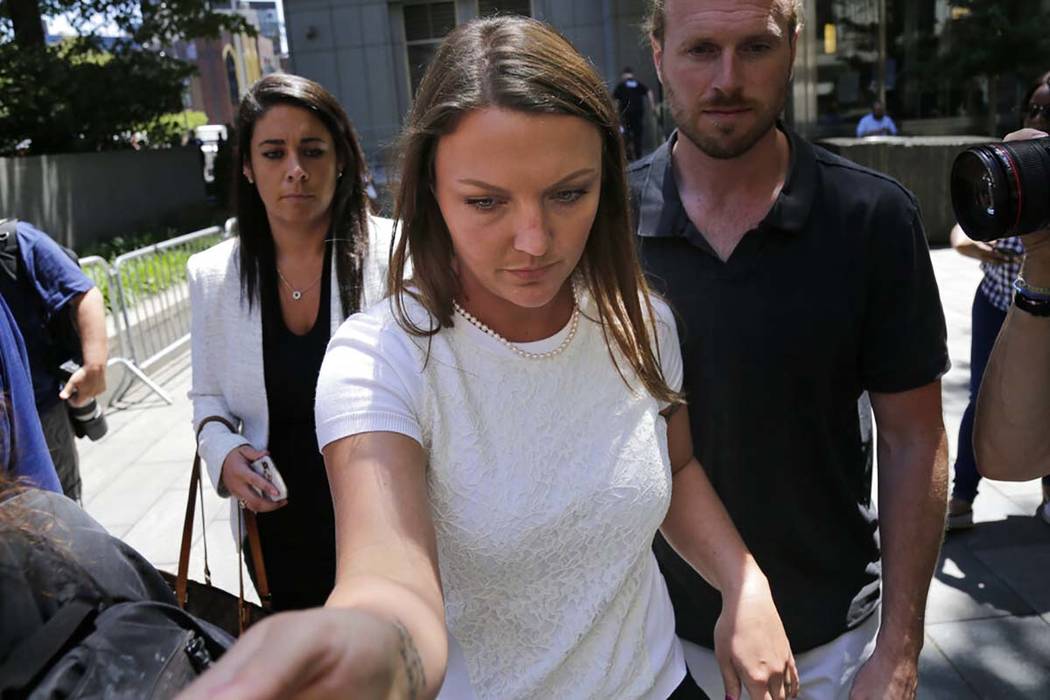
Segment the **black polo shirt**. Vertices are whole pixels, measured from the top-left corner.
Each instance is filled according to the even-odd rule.
[[[828,642],[868,618],[878,604],[880,567],[876,517],[870,498],[871,478],[862,449],[857,404],[862,390],[893,393],[920,387],[938,379],[949,367],[944,318],[916,199],[896,181],[817,148],[786,129],[791,145],[790,175],[766,219],[746,234],[726,262],[722,262],[685,213],[672,172],[670,153],[676,135],[650,156],[630,166],[641,258],[654,289],[670,302],[679,319],[686,391],[695,453],[772,586],[773,595],[796,654]],[[675,606],[679,635],[709,648],[722,600],[660,537],[654,546]]]

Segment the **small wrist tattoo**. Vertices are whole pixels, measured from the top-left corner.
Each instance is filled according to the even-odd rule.
[[[400,622],[395,622],[394,625],[399,637],[399,653],[405,669],[408,687],[408,700],[416,700],[421,697],[425,686],[425,678],[423,665],[419,653],[409,632]]]

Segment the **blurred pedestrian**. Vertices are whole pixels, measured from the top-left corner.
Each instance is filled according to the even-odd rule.
[[[61,492],[61,486],[47,446],[35,404],[27,355],[21,335],[4,297],[0,295],[0,395],[3,399],[0,403],[0,479],[23,480],[29,485],[48,490]]]
[[[46,234],[26,222],[12,220],[0,223],[0,292],[12,313],[26,345],[36,406],[51,457],[66,496],[79,501],[81,496],[81,479],[75,432],[70,411],[89,407],[105,389],[108,348],[104,300],[100,291],[80,269],[74,257]],[[78,355],[79,365],[71,375],[61,368],[72,352]],[[60,333],[66,326],[74,329],[72,333]],[[79,347],[69,347],[74,341]]]
[[[890,135],[898,135],[898,130],[896,125],[892,118],[886,114],[885,108],[882,102],[876,101],[872,106],[872,111],[865,115],[858,123],[856,130],[856,135],[858,138],[871,136]]]
[[[990,244],[971,241],[953,228],[953,245],[960,240],[959,251],[981,260],[984,277],[973,302],[970,398],[960,429],[954,488],[949,508],[948,529],[973,525],[972,507],[981,474],[999,478],[1021,479],[1042,476],[1042,500],[1036,511],[1036,516],[1050,525],[1050,456],[1036,446],[1045,432],[1033,419],[1044,413],[1035,408],[1045,402],[1050,390],[1040,379],[1041,371],[1028,372],[1026,363],[1045,363],[1046,359],[1033,342],[1035,334],[1026,343],[1023,328],[1033,323],[1035,328],[1045,324],[1045,319],[1036,318],[1028,311],[1012,309],[1015,293],[1014,284],[1020,277],[1028,287],[1048,286],[1044,268],[1049,234],[1045,231],[1007,238]],[[1023,136],[1030,138],[1050,133],[1050,76],[1049,72],[1039,77],[1028,89],[1021,104],[1022,129],[1034,130]],[[1032,426],[1023,439],[1018,440],[1014,431],[1027,425]],[[1005,453],[995,448],[1005,441],[1012,444]],[[981,391],[986,376],[992,378],[988,392]],[[993,350],[1000,342],[1004,350],[996,350],[997,361],[992,363]],[[1015,316],[1008,332],[1004,327],[1011,313]]]
[[[220,416],[237,428],[232,431],[218,422],[208,423],[200,433],[200,451],[218,494],[231,497],[235,532],[238,502],[256,512],[273,607],[278,610],[322,605],[333,588],[335,569],[334,519],[331,496],[314,430],[314,389],[328,339],[348,315],[381,298],[391,235],[390,221],[370,216],[365,191],[366,162],[353,128],[338,101],[320,85],[297,75],[275,74],[260,79],[245,95],[238,110],[236,184],[238,236],[192,257],[188,264],[192,314],[192,390],[195,427],[209,416]],[[251,462],[269,455],[286,485],[289,497],[282,499],[277,488],[252,470]]]
[[[639,158],[644,154],[646,111],[647,107],[655,112],[655,105],[651,90],[643,83],[636,78],[632,68],[628,66],[623,69],[620,81],[612,93],[617,106],[623,131],[625,145],[628,149],[627,156],[629,161]]]

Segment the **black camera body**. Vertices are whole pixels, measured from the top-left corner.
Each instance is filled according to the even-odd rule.
[[[1050,226],[1050,137],[1036,139],[996,143],[972,147],[962,152],[954,161],[950,182],[953,211],[962,229],[972,240],[989,241],[1013,235],[1024,235]]]
[[[66,400],[66,406],[76,437],[81,438],[86,437],[95,442],[105,436],[108,430],[108,425],[104,415],[97,401],[93,398],[83,405],[76,406]],[[64,381],[68,381],[69,377],[80,367],[71,359],[60,366],[59,371]]]

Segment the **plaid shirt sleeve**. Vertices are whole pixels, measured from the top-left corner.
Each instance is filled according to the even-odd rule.
[[[984,274],[979,290],[988,300],[994,306],[1002,311],[1008,310],[1013,298],[1013,283],[1019,275],[1021,264],[1021,256],[1024,251],[1023,244],[1019,236],[1013,236],[996,241],[994,248],[998,251],[1013,255],[1013,259],[1009,262],[1003,263],[981,263],[981,268]]]

